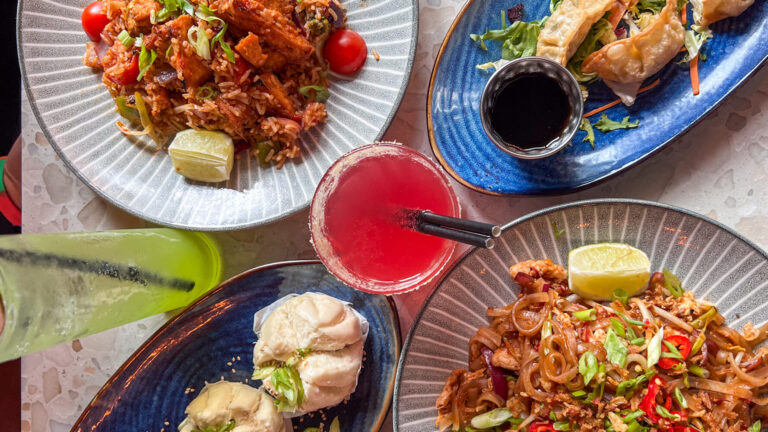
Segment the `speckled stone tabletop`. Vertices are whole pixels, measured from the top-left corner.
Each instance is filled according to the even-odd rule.
[[[647,199],[680,206],[711,217],[731,227],[764,248],[768,248],[768,92],[768,68],[764,68],[711,115],[682,138],[646,162],[592,189],[565,196],[537,198],[507,198],[484,196],[454,183],[467,217],[499,223],[505,223],[534,210],[557,204],[581,199],[611,197]],[[66,432],[97,391],[133,351],[172,315],[166,313],[24,357],[22,361],[22,432]],[[46,140],[35,120],[28,102],[22,103],[23,117],[23,232],[47,232],[97,230],[144,227],[148,224],[115,208],[99,198],[64,166]],[[428,82],[434,59],[444,35],[463,2],[459,0],[421,0],[419,41],[411,81],[401,107],[385,138],[405,143],[431,156],[426,131],[425,108]],[[307,226],[307,210],[276,223],[250,230],[216,234],[224,249],[227,277],[256,266],[277,261],[314,258]],[[403,331],[407,331],[421,303],[430,291],[429,287],[397,298]],[[460,247],[455,257],[467,250]],[[392,430],[390,421],[384,430]]]

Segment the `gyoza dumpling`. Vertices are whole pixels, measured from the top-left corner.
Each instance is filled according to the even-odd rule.
[[[539,35],[536,56],[544,57],[565,65],[581,44],[592,26],[614,5],[615,0],[564,0],[546,22]]]
[[[694,16],[694,21],[701,25],[709,25],[717,21],[730,17],[738,16],[754,3],[754,0],[690,0],[693,6]]]
[[[644,80],[657,72],[668,63],[677,55],[684,43],[685,30],[677,9],[678,0],[667,0],[666,5],[655,22],[650,25],[641,32],[631,37],[613,42],[588,56],[583,63],[581,68],[584,73],[596,73],[622,100],[627,105],[631,105],[634,101],[637,91]]]

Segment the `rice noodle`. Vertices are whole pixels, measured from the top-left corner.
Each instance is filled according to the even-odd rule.
[[[551,296],[549,292],[540,292],[542,293],[528,294],[518,299],[514,304],[512,308],[512,321],[516,328],[522,335],[529,336],[534,335],[540,331],[551,309]],[[521,319],[525,314],[524,308],[536,303],[545,303],[544,309],[535,314],[536,318],[532,325],[524,326]]]
[[[753,396],[751,391],[735,385],[730,385],[726,383],[697,377],[689,377],[689,383],[690,387],[711,391],[727,395],[731,395],[742,399],[751,400]]]
[[[663,309],[657,306],[653,306],[653,311],[658,315],[667,321],[681,329],[689,333],[693,333],[694,329],[690,324],[688,324],[679,318],[670,313]]]

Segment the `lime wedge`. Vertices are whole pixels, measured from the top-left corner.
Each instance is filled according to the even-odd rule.
[[[218,182],[228,180],[232,168],[234,157],[234,147],[232,138],[225,133],[213,131],[202,131],[189,129],[177,133],[168,150],[175,170],[189,179],[206,182]]]
[[[612,300],[612,292],[617,289],[622,289],[632,296],[642,292],[646,287],[650,278],[650,260],[644,252],[627,244],[613,243],[603,243],[583,246],[570,251],[568,259],[569,281],[569,286],[573,292],[585,298],[601,301]]]

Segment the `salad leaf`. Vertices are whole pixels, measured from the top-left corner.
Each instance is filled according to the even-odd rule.
[[[592,148],[595,149],[595,137],[594,130],[591,123],[588,118],[583,118],[579,129],[586,132],[586,136],[582,140],[582,142],[589,142]]]
[[[661,356],[661,346],[664,335],[663,326],[653,337],[649,343],[648,347],[647,360],[647,367],[649,368],[653,366],[657,363]]]
[[[618,365],[623,368],[626,363],[626,358],[629,350],[623,344],[612,328],[611,328],[606,335],[604,343],[604,347],[607,353],[607,359],[612,363]]]
[[[684,42],[687,52],[683,59],[678,63],[685,63],[690,61],[697,56],[703,61],[707,59],[702,51],[702,47],[707,41],[713,37],[713,33],[707,26],[692,25],[690,30],[686,30],[685,35]]]
[[[639,120],[632,122],[629,121],[630,117],[628,116],[624,117],[621,122],[617,122],[612,120],[604,113],[601,117],[594,125],[595,128],[604,133],[620,129],[628,129],[637,128],[639,125]]]
[[[650,10],[655,12],[659,12],[663,9],[666,4],[666,0],[640,0],[636,6],[638,10]]]
[[[470,37],[473,41],[478,42],[482,50],[488,50],[485,41],[503,41],[501,58],[505,60],[511,60],[535,55],[538,38],[541,28],[541,22],[535,21],[528,23],[521,21],[516,21],[510,25],[498,30],[488,30],[483,34],[471,34]]]
[[[581,71],[581,66],[587,56],[601,48],[602,44],[599,42],[602,37],[609,32],[612,32],[612,25],[607,19],[603,18],[592,26],[584,40],[566,65],[566,68],[573,74],[577,81],[582,83],[594,81],[597,77],[597,73],[585,74]]]
[[[579,372],[583,377],[585,386],[589,384],[598,371],[598,362],[596,357],[591,351],[587,351],[579,358]]]

